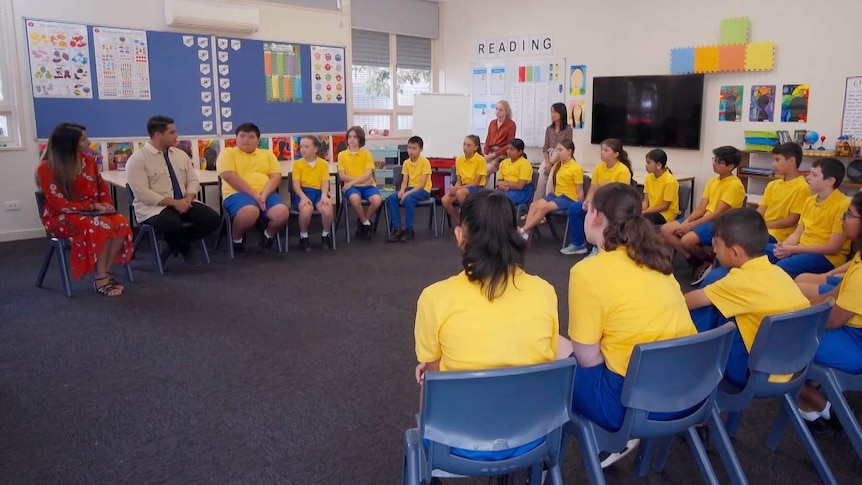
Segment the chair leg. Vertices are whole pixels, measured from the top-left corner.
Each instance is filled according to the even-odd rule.
[[[333,221],[332,225],[331,223],[330,233],[332,244],[332,250],[336,250],[337,243],[336,242],[337,237],[336,236],[336,228],[337,226],[335,222]]]
[[[50,263],[53,258],[54,253],[56,249],[55,245],[50,244],[47,252],[44,258],[39,274],[38,274],[35,286],[38,288],[42,288]]]
[[[439,237],[440,233],[438,225],[438,219],[437,212],[438,212],[436,199],[432,204],[431,211],[431,216],[429,216],[433,218],[434,234],[435,238]]]
[[[742,412],[729,412],[726,419],[725,424],[725,428],[730,438],[734,438],[741,420]]]
[[[837,416],[844,429],[845,433],[853,446],[859,458],[862,459],[862,431],[853,411],[849,406],[841,390],[834,373],[830,370],[823,376],[819,379],[821,385],[821,389],[825,394],[827,398],[832,405],[832,410]]]
[[[71,281],[68,263],[66,256],[65,250],[62,245],[62,240],[57,242],[58,257],[60,268],[60,272],[65,295],[70,298],[72,297],[71,285]]]
[[[569,223],[568,216],[567,219],[565,229],[561,239],[562,239],[561,249],[565,248],[566,246],[567,239],[569,232],[569,227],[570,229]]]
[[[200,238],[199,241],[204,258],[206,263],[209,264],[211,263],[211,260],[204,238]]]
[[[132,259],[136,259],[138,249],[143,239],[144,232],[143,228],[139,228],[137,233],[133,242],[133,248]]]
[[[809,455],[823,482],[828,485],[837,484],[837,481],[809,430],[802,418],[799,414],[796,405],[795,398],[788,394],[782,395],[782,412],[786,413],[797,432],[802,443]]]
[[[673,437],[666,437],[661,439],[660,439],[656,445],[656,453],[652,460],[652,468],[657,472],[663,472],[670,454],[673,440]]]
[[[230,259],[235,259],[235,253],[233,245],[232,230],[232,225],[229,213],[225,209],[224,214],[224,232],[227,242],[228,251]]]
[[[548,479],[552,485],[563,485],[564,481],[562,475],[559,460],[555,465],[551,466],[548,471]],[[536,482],[530,482],[533,483],[541,483],[541,479]]]
[[[686,432],[686,437],[689,445],[698,465],[699,470],[705,482],[711,484],[718,485],[719,482],[714,470],[712,467],[703,444],[700,439],[694,426],[691,426]]]
[[[402,475],[402,485],[419,485],[422,480],[421,473],[422,468],[421,463],[421,450],[419,449],[422,445],[419,436],[418,430],[414,429],[410,429],[405,432],[404,443],[404,455]]]
[[[600,452],[594,432],[588,423],[584,425],[575,425],[579,441],[579,446],[584,464],[585,470],[591,485],[606,485],[604,474],[599,459]]]
[[[147,231],[150,235],[149,239],[155,263],[160,275],[164,277],[164,265],[162,261],[159,249],[158,241],[155,232],[152,228],[146,228],[143,224],[140,228],[141,231]]]
[[[646,439],[641,441],[640,445],[638,447],[638,454],[636,464],[636,470],[637,476],[642,478],[648,476],[650,465],[652,460],[653,452],[655,448],[656,442],[661,440],[651,439]]]
[[[715,444],[727,473],[733,485],[747,485],[747,479],[737,455],[723,424],[717,407],[714,407],[712,411],[708,422],[710,430],[710,438]]]
[[[126,263],[127,264],[124,264],[128,281],[132,282],[136,282],[133,274],[132,269],[130,264]]]

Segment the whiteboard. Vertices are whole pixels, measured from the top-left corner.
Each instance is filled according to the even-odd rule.
[[[842,120],[841,135],[851,135],[857,138],[862,138],[862,75],[855,77],[848,77],[846,83]]]
[[[423,156],[429,157],[452,158],[463,153],[463,140],[470,132],[468,119],[470,110],[468,96],[461,94],[427,93],[414,96],[413,117],[413,134],[422,138],[424,142]]]
[[[495,119],[496,103],[503,98],[509,102],[513,112],[513,119],[517,126],[516,136],[524,141],[526,146],[541,147],[544,143],[545,130],[550,123],[550,106],[557,102],[565,102],[567,72],[564,58],[547,58],[543,59],[513,60],[489,60],[473,64],[471,68],[471,132],[475,133],[484,141],[490,121]]]

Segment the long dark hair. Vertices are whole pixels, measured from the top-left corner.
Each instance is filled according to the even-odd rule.
[[[620,139],[614,138],[605,139],[601,144],[606,145],[614,151],[618,153],[618,160],[625,165],[628,169],[631,175],[633,176],[633,172],[631,162],[626,151],[624,150],[623,145]]]
[[[526,158],[526,154],[524,152],[525,148],[525,144],[522,140],[518,138],[514,138],[508,142],[508,146],[509,145],[520,152],[522,157]],[[512,160],[513,162],[516,160]]]
[[[553,104],[550,108],[558,114],[560,118],[559,125],[559,130],[562,131],[568,126],[567,119],[568,114],[566,106],[564,103],[559,102]],[[552,120],[550,127],[552,128],[556,128],[555,124]]]
[[[552,176],[553,184],[556,187],[557,174],[563,164],[568,162],[570,160],[557,160],[553,168],[553,172]],[[567,139],[563,139],[558,144],[562,145],[568,150],[572,151],[571,159],[574,159],[574,155],[575,147],[573,140]]]
[[[656,232],[652,223],[642,216],[642,198],[636,189],[630,185],[619,183],[612,183],[600,187],[593,196],[592,206],[607,219],[608,223],[603,233],[605,251],[612,251],[621,246],[625,247],[629,257],[639,264],[665,274],[672,274],[672,265],[669,251],[665,243]]]
[[[472,134],[465,137],[471,139],[477,147],[476,153],[481,155],[481,142],[480,138],[476,135]]]
[[[74,190],[73,183],[80,170],[79,145],[83,136],[84,126],[72,123],[61,123],[52,130],[47,143],[45,158],[54,175],[54,182],[59,190],[67,200],[77,200],[77,195]]]
[[[512,201],[501,192],[484,189],[467,196],[461,208],[461,224],[466,232],[466,243],[463,250],[462,263],[468,278],[471,282],[479,282],[483,292],[490,301],[506,292],[509,278],[519,269],[523,269],[526,243],[518,232],[516,209]]]
[[[851,204],[861,216],[862,214],[862,192],[858,192],[851,198]],[[855,247],[858,251],[862,251],[862,231],[861,229],[854,242]],[[862,224],[862,221],[859,222]]]

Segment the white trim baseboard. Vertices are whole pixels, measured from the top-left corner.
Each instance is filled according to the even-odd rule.
[[[5,232],[0,232],[0,242],[6,242],[22,240],[42,238],[46,237],[45,228],[35,228],[33,229],[28,229]]]

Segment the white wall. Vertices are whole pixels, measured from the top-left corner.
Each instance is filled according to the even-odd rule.
[[[31,238],[45,236],[38,217],[33,193],[35,189],[34,174],[38,161],[38,148],[34,138],[34,119],[25,36],[23,32],[23,17],[140,29],[210,34],[214,32],[194,32],[187,29],[175,29],[165,26],[163,0],[149,0],[123,1],[120,9],[118,0],[79,0],[75,2],[56,0],[11,0],[20,73],[18,95],[21,99],[22,138],[24,149],[19,151],[0,151],[0,165],[3,174],[0,178],[0,201],[20,200],[21,211],[6,212],[0,205],[0,241]],[[265,40],[350,46],[350,0],[344,0],[342,12],[330,12],[253,2],[261,8],[261,27],[259,31],[243,37]],[[69,113],[69,120],[74,122],[74,113]]]
[[[568,64],[586,64],[588,73],[587,105],[591,106],[592,76],[669,74],[670,48],[718,44],[721,18],[747,16],[751,19],[751,41],[773,41],[777,42],[775,70],[767,72],[706,74],[704,109],[700,151],[669,150],[670,165],[675,173],[698,176],[698,193],[711,173],[711,148],[727,144],[744,148],[744,129],[781,130],[812,129],[828,137],[827,144],[839,136],[845,80],[847,76],[862,75],[862,52],[858,37],[862,6],[860,0],[832,0],[812,3],[808,0],[654,0],[642,2],[622,0],[534,0],[529,4],[521,0],[472,0],[441,3],[441,33],[439,58],[444,72],[440,73],[441,92],[470,94],[470,64],[477,60],[475,53],[477,40],[513,36],[553,33],[555,56],[564,56]],[[721,85],[745,85],[746,96],[752,84],[775,84],[780,90],[783,83],[810,83],[809,123],[749,123],[747,113],[741,123],[718,122],[718,98]],[[589,115],[585,129],[575,131],[576,157],[584,166],[593,167],[598,161],[598,146],[590,144]],[[628,150],[636,168],[642,170],[643,158],[648,149],[633,148]],[[540,156],[539,149],[530,152],[530,159]],[[742,109],[747,112],[749,104],[746,98]]]

